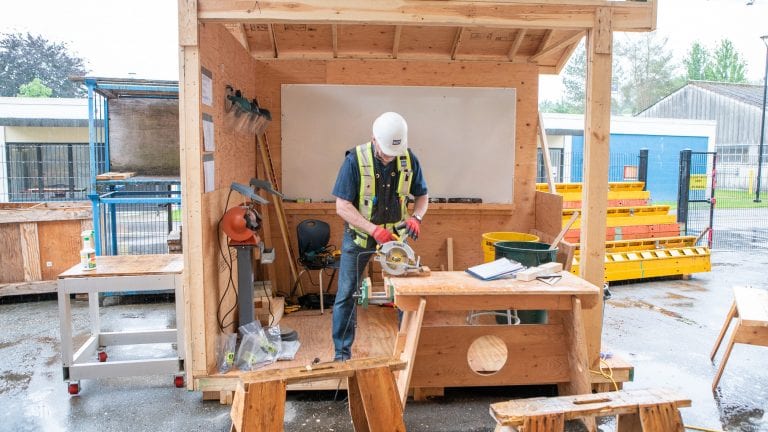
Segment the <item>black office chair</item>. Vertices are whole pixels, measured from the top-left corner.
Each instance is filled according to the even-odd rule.
[[[299,254],[298,260],[303,269],[299,276],[305,272],[312,270],[319,270],[319,288],[320,306],[321,314],[324,314],[323,285],[323,274],[326,269],[334,269],[326,289],[329,290],[340,265],[340,260],[334,256],[335,247],[328,244],[330,239],[330,225],[322,220],[308,219],[299,223],[297,227],[297,237]]]

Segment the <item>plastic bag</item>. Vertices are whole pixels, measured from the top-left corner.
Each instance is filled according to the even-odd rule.
[[[281,331],[279,325],[271,326],[264,329],[267,339],[269,343],[275,350],[275,361],[277,360],[279,352],[281,351],[281,346],[282,342],[281,337]]]
[[[254,370],[276,361],[279,350],[280,338],[279,326],[276,330],[276,337],[274,328],[263,329],[257,320],[240,327],[240,330],[243,335],[240,347],[238,350],[236,358],[236,366],[243,371],[249,371]]]
[[[281,341],[281,348],[277,360],[294,360],[297,352],[301,344],[297,339],[293,341]]]
[[[217,335],[217,364],[219,373],[226,373],[233,367],[235,358],[236,346],[236,334],[232,333],[225,333]]]

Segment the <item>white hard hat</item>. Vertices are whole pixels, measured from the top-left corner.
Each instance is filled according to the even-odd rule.
[[[372,128],[373,136],[384,154],[391,157],[403,155],[407,152],[407,137],[408,127],[406,121],[400,114],[393,112],[385,112],[378,117],[374,122]]]

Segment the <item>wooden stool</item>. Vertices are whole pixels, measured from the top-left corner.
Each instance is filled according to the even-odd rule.
[[[684,428],[679,411],[679,407],[687,407],[691,405],[691,401],[670,391],[657,389],[658,390],[625,390],[587,395],[566,396],[550,398],[535,398],[515,400],[490,405],[490,414],[497,422],[496,432],[504,432],[516,429],[521,432],[563,432],[565,421],[579,418],[592,420],[596,417],[613,416],[618,415],[617,432],[683,432]]]
[[[239,432],[280,432],[284,430],[284,413],[287,384],[346,377],[347,381],[349,403],[353,426],[356,431],[383,432],[394,432],[405,431],[403,416],[403,409],[392,371],[404,369],[406,362],[386,357],[382,358],[358,359],[342,362],[325,363],[304,367],[258,371],[241,374],[241,381],[235,393],[231,413],[233,424],[231,430]]]
[[[735,343],[739,343],[762,346],[768,346],[768,291],[745,287],[735,287],[734,292],[734,301],[727,316],[710,356],[713,361],[728,328],[733,318],[738,318],[722,360],[712,384],[713,392],[718,384]]]

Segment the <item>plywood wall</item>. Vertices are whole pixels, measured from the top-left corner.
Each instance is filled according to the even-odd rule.
[[[481,233],[493,231],[527,231],[534,228],[535,213],[536,129],[538,94],[538,75],[535,65],[486,62],[482,63],[454,63],[438,61],[354,60],[317,61],[309,60],[258,61],[254,70],[261,104],[272,111],[273,121],[267,131],[273,162],[277,168],[284,157],[301,157],[301,155],[283,155],[280,146],[281,129],[280,116],[281,111],[280,84],[322,84],[499,87],[515,88],[517,95],[513,189],[515,193],[512,205],[498,207],[490,206],[477,206],[467,209],[445,205],[441,209],[434,204],[425,219],[423,236],[414,245],[426,264],[437,268],[446,260],[445,241],[449,236],[454,239],[454,253],[456,269],[482,261]],[[319,204],[301,210],[288,206],[289,230],[295,245],[295,226],[302,218],[319,217],[332,223],[332,242],[338,245],[341,239],[341,220],[327,204]],[[277,248],[277,260],[274,264],[278,290],[288,291],[292,282],[281,244],[280,234],[272,214],[272,238],[266,241]],[[492,172],[484,177],[475,179],[478,190],[493,184],[495,180]],[[334,166],[311,168],[337,171],[342,156]]]
[[[225,257],[230,260],[225,238],[219,231],[218,222],[224,211],[231,182],[247,183],[256,174],[256,154],[255,137],[226,127],[224,105],[226,84],[239,89],[249,98],[257,97],[255,63],[242,47],[220,24],[199,26],[200,65],[211,73],[213,81],[213,105],[200,104],[201,112],[213,117],[215,140],[215,151],[202,153],[207,156],[213,156],[215,167],[214,190],[203,194],[201,203],[202,223],[202,249],[196,252],[203,254],[203,267],[202,271],[204,295],[201,315],[194,318],[205,320],[205,337],[198,340],[204,340],[207,366],[209,371],[215,367],[215,335],[219,333],[216,315],[219,299],[223,297],[221,310],[225,312],[235,303],[232,286],[227,292],[229,269],[219,251],[220,241]],[[240,204],[245,198],[233,191],[228,207]],[[232,278],[237,279],[235,265]],[[232,253],[232,260],[237,258]]]

